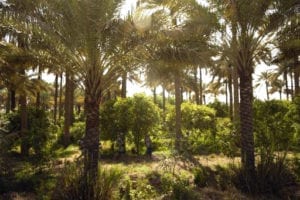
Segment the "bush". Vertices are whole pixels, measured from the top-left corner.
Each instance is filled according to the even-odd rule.
[[[54,138],[50,131],[49,132],[50,122],[47,115],[47,114],[44,110],[35,108],[36,107],[29,107],[27,111],[28,117],[28,133],[23,137],[16,140],[11,144],[10,148],[12,148],[20,143],[20,140],[24,140],[27,144],[28,146],[33,148],[34,152],[39,156],[43,156],[47,154],[49,149],[53,142]],[[7,137],[12,134],[19,132],[21,129],[21,123],[20,112],[17,112],[9,114],[8,118],[9,122],[7,128],[10,134]]]
[[[292,121],[288,114],[291,106],[289,102],[273,100],[271,101],[262,102],[260,101],[255,101],[254,106],[254,121],[255,143],[258,149],[262,160],[273,160],[275,152],[282,151],[286,151],[290,150],[294,136],[293,122]]]
[[[78,144],[78,143],[83,137],[85,133],[85,122],[75,122],[70,129],[70,138],[72,143],[77,144]]]
[[[80,163],[76,163],[74,164],[69,164],[61,171],[60,175],[57,179],[57,183],[55,188],[52,194],[52,198],[50,199],[57,200],[83,200],[87,199],[86,196],[89,187],[93,187],[93,191],[95,191],[94,195],[93,200],[108,200],[117,199],[117,192],[118,184],[121,178],[121,174],[119,171],[111,169],[107,170],[99,170],[98,178],[95,183],[84,183],[83,172],[82,167]]]
[[[206,106],[202,105],[198,105],[186,102],[181,105],[182,129],[183,133],[186,138],[187,142],[188,150],[194,153],[199,153],[204,151],[209,152],[214,149],[209,148],[215,148],[214,143],[215,145],[216,133],[216,123],[215,110]],[[175,112],[174,107],[169,107],[166,119],[170,132],[174,132],[175,122]]]
[[[228,117],[229,117],[229,116],[228,112],[229,108],[226,104],[222,103],[219,101],[214,101],[214,102],[207,105],[208,107],[213,108],[216,112],[216,117],[222,117],[220,118]]]

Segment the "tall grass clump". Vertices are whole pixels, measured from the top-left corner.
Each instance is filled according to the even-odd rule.
[[[120,181],[121,177],[121,172],[115,169],[99,169],[98,179],[93,183],[86,183],[86,182],[83,176],[83,169],[80,163],[74,164],[67,164],[62,170],[60,174],[57,179],[57,183],[55,188],[52,194],[52,198],[50,199],[57,200],[86,200],[87,195],[90,190],[91,192],[91,187],[93,187],[92,191],[94,191],[94,195],[93,200],[110,200],[117,199],[118,185]]]

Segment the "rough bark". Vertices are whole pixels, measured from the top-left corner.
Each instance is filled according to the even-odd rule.
[[[294,84],[295,88],[294,95],[296,97],[300,95],[299,79],[300,73],[300,66],[298,66],[298,55],[295,55],[294,58]]]
[[[195,99],[197,105],[201,104],[200,103],[200,99],[198,86],[197,71],[197,67],[195,67],[193,73],[194,71],[194,85]]]
[[[98,177],[98,170],[99,148],[99,143],[100,129],[99,124],[100,126],[99,109],[99,102],[93,97],[89,97],[91,98],[86,97],[85,99],[86,121],[86,127],[85,134],[81,147],[83,152],[84,158],[84,173],[85,181],[89,184],[87,185],[92,184],[92,182],[96,180],[96,177]],[[94,191],[89,191],[92,192]]]
[[[58,123],[57,122],[57,118],[58,102],[58,76],[56,73],[55,77],[54,86],[55,89],[54,94],[54,103],[53,114],[54,124]]]
[[[11,89],[10,92],[10,111],[15,111],[16,107],[16,91],[13,89]]]
[[[231,120],[233,120],[233,90],[232,75],[232,68],[233,67],[229,66],[230,73],[229,74],[228,79],[228,83],[229,99],[229,115]]]
[[[70,143],[70,134],[71,116],[71,78],[69,72],[66,72],[66,79],[65,90],[65,94],[64,111],[65,109],[64,116],[64,146],[68,146]]]
[[[60,76],[60,82],[59,86],[60,84],[59,89],[60,87],[59,92],[59,104],[58,115],[59,113],[58,119],[60,120],[63,114],[63,105],[62,101],[63,93],[63,73],[61,73]]]
[[[203,95],[203,86],[202,82],[203,84],[202,75],[202,70],[200,66],[199,68],[199,98],[200,96],[199,100],[199,104],[202,105],[205,101]]]
[[[174,74],[175,76],[175,110],[176,114],[175,119],[175,149],[178,149],[176,150],[181,151],[182,134],[181,129],[181,92],[181,83],[179,71]]]
[[[126,98],[127,94],[127,73],[125,70],[122,75],[122,81],[121,96],[122,98]]]
[[[28,132],[28,121],[27,110],[26,95],[22,94],[20,97],[20,102],[21,120],[21,155],[24,156],[28,156],[29,154],[29,148],[27,136]]]
[[[240,73],[240,95],[241,99],[240,104],[240,122],[241,144],[241,155],[242,167],[245,171],[245,177],[247,182],[250,189],[253,189],[255,182],[255,165],[254,146],[253,123],[253,96],[252,77],[251,73],[247,74]]]

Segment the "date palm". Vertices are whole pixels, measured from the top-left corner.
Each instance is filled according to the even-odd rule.
[[[269,48],[272,38],[272,36],[278,28],[281,22],[281,18],[277,14],[278,9],[277,7],[276,0],[257,0],[253,1],[239,0],[227,0],[224,5],[226,9],[225,15],[229,15],[235,27],[234,41],[235,42],[227,42],[226,54],[235,67],[237,65],[237,70],[240,80],[240,114],[241,154],[242,166],[245,172],[250,191],[252,191],[255,186],[255,166],[254,147],[253,124],[253,110],[252,106],[253,100],[253,96],[252,75],[254,71],[255,64],[260,61],[264,61],[268,58],[270,50]],[[214,2],[221,3],[221,1],[214,0]],[[274,12],[269,12],[272,7]]]

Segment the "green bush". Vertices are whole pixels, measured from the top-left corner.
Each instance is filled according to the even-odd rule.
[[[19,139],[14,141],[11,145],[11,148],[20,143],[20,139],[26,142],[28,146],[32,148],[34,151],[36,155],[42,156],[47,154],[50,147],[54,141],[54,136],[49,130],[50,125],[50,121],[48,118],[46,111],[33,107],[29,107],[27,111],[28,117],[27,115],[28,123],[28,130],[27,134],[23,137]],[[18,111],[19,112],[11,113],[8,117],[9,123],[7,128],[10,134],[13,133],[19,132],[21,129],[21,123],[20,112]]]
[[[70,129],[70,138],[72,143],[77,144],[78,144],[78,143],[83,137],[85,133],[85,122],[75,122]]]
[[[148,134],[148,136],[152,135],[158,125],[160,121],[160,115],[159,108],[154,104],[152,100],[143,95],[139,94],[133,96],[132,101],[132,130],[131,128],[132,138],[136,148],[137,153],[139,153],[141,149],[142,145],[142,141]]]
[[[289,102],[283,101],[274,100],[265,102],[259,101],[254,101],[254,121],[255,143],[262,160],[270,160],[272,161],[275,155],[275,152],[282,151],[286,151],[290,150],[294,136],[295,132],[293,128],[293,122],[288,114],[291,106]]]
[[[214,101],[214,102],[207,105],[208,107],[213,108],[216,112],[216,117],[220,117],[222,118],[229,117],[228,111],[229,109],[229,107],[225,104],[219,101]]]
[[[199,153],[204,151],[207,152],[215,151],[216,147],[214,146],[216,137],[216,118],[215,114],[216,114],[215,110],[206,106],[202,105],[198,105],[186,102],[181,104],[182,130],[187,142],[188,150],[194,153]],[[170,132],[174,132],[175,122],[175,112],[174,107],[168,107],[168,111],[166,119]]]

